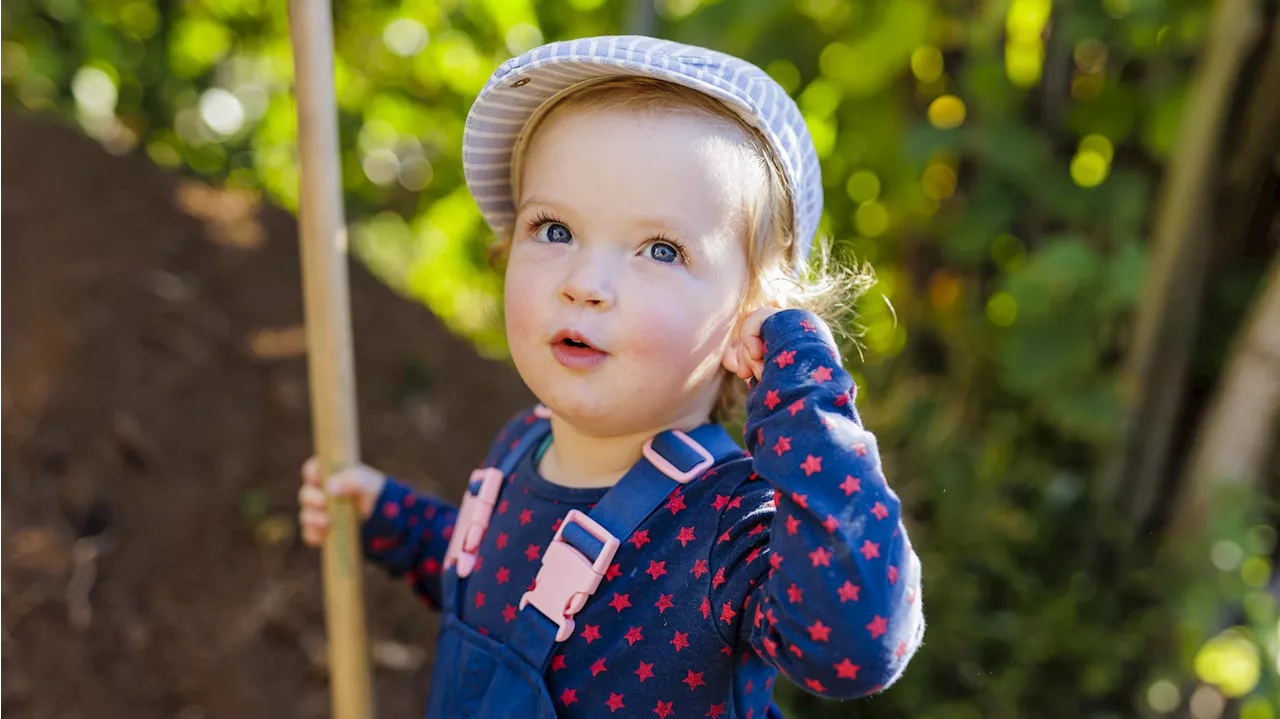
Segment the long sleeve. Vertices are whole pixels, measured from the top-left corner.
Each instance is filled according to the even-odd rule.
[[[381,566],[394,577],[404,577],[426,604],[438,610],[442,605],[442,565],[457,515],[456,507],[442,500],[417,493],[407,485],[389,477],[372,514],[361,526],[361,540],[365,558]]]
[[[745,432],[755,474],[741,482],[732,496],[716,499],[721,509],[719,539],[712,552],[712,566],[725,573],[713,580],[710,601],[726,638],[738,645],[750,644],[759,656],[808,691],[831,698],[853,698],[875,693],[897,680],[922,641],[924,625],[920,587],[921,567],[901,521],[899,500],[883,478],[874,436],[864,429],[853,408],[853,382],[841,366],[827,325],[810,313],[790,309],[768,318],[761,331],[767,347],[762,381],[750,391]]]

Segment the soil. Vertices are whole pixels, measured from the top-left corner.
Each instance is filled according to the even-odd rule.
[[[319,554],[299,542],[294,522],[299,466],[312,450],[296,223],[289,214],[246,195],[218,189],[155,168],[142,155],[114,156],[68,127],[6,113],[3,123],[3,563],[3,713],[15,717],[324,717],[329,711]],[[454,501],[501,423],[532,399],[509,366],[479,357],[423,307],[398,296],[353,262],[350,275],[363,459]],[[406,586],[370,568],[364,582],[379,717],[420,716],[425,704],[438,616],[418,603]]]

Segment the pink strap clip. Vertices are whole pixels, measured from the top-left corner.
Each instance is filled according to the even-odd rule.
[[[444,565],[446,569],[456,564],[458,578],[467,577],[474,569],[479,547],[489,523],[503,480],[503,473],[498,468],[482,468],[472,472],[470,482],[480,481],[481,485],[477,494],[473,496],[469,491],[464,495],[445,556]]]
[[[544,555],[533,589],[521,597],[520,609],[531,603],[545,616],[559,626],[555,640],[562,643],[572,635],[575,627],[573,616],[582,609],[589,597],[595,592],[612,561],[620,544],[620,540],[580,510],[568,511]],[[562,539],[563,532],[570,523],[576,523],[605,545],[593,564],[585,555]]]
[[[698,453],[703,459],[690,469],[683,472],[678,469],[668,460],[652,448],[653,438],[647,440],[643,446],[643,456],[657,469],[671,479],[681,484],[686,484],[714,464],[714,458],[708,451],[684,432],[671,429],[671,433],[684,442]]]

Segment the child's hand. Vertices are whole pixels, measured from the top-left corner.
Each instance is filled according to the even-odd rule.
[[[736,357],[732,350],[726,358],[725,366],[740,378],[748,381],[754,377],[757,380],[761,379],[764,360],[764,343],[760,336],[763,323],[771,316],[783,310],[772,306],[757,308],[743,321],[739,334],[739,340],[736,344]]]
[[[383,489],[386,479],[382,473],[366,465],[359,464],[330,477],[327,486],[328,492],[321,488],[320,464],[318,457],[311,457],[302,466],[303,485],[298,494],[300,507],[299,516],[303,540],[314,548],[322,545],[330,527],[329,497],[350,497],[354,500],[362,521],[371,515],[376,501]]]

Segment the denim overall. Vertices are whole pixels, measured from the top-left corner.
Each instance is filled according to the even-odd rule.
[[[570,509],[547,548],[533,590],[523,596],[513,631],[505,643],[483,635],[460,619],[458,612],[483,534],[506,477],[510,475],[524,454],[535,449],[550,431],[548,413],[541,407],[497,467],[476,470],[461,506],[444,564],[442,620],[426,716],[430,719],[492,718],[555,719],[556,711],[543,678],[558,644],[568,639],[574,631],[573,616],[590,600],[619,547],[666,499],[671,492],[741,450],[718,424],[706,424],[687,434],[667,430],[645,443],[643,456],[588,514]]]

